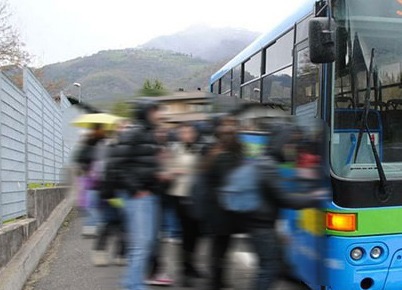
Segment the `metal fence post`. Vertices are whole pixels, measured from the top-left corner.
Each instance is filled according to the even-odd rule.
[[[42,107],[41,111],[42,115],[41,121],[42,119],[41,126],[41,132],[42,156],[42,184],[45,184],[45,156],[44,158],[45,152],[45,136],[44,123],[45,125],[44,116],[45,104],[44,100],[43,91],[42,89],[41,96],[41,103]]]
[[[57,160],[56,151],[56,136],[53,136],[53,171],[53,183],[56,183],[56,158]],[[57,131],[56,130],[56,111],[54,110],[52,115],[53,121],[53,132]]]
[[[29,180],[29,174],[28,169],[29,171],[28,144],[29,141],[28,136],[28,121],[29,117],[28,108],[28,95],[27,91],[28,89],[27,78],[28,76],[27,69],[25,66],[23,73],[23,91],[25,99],[25,151],[25,178],[26,196],[25,201],[26,212],[28,212],[27,203],[28,198]]]
[[[2,137],[1,139],[2,133],[2,124],[1,120],[3,120],[2,115],[2,101],[1,101],[3,98],[1,97],[3,92],[3,76],[0,74],[0,150],[2,147]],[[2,226],[3,222],[3,204],[2,197],[3,193],[2,186],[2,177],[0,173],[0,227]],[[2,167],[2,158],[1,149],[0,152],[0,170]]]

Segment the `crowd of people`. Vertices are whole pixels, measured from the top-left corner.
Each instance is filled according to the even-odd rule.
[[[79,169],[79,181],[80,185],[79,204],[85,211],[83,235],[96,235],[92,259],[94,266],[108,265],[107,242],[113,233],[117,235],[114,260],[115,264],[127,266],[121,283],[122,289],[139,290],[147,289],[147,284],[173,285],[173,279],[165,275],[160,276],[166,269],[161,258],[164,254],[160,246],[162,237],[180,239],[180,274],[176,282],[182,287],[194,287],[196,279],[206,279],[207,289],[214,290],[228,288],[228,282],[225,278],[226,258],[234,234],[246,232],[259,261],[256,276],[251,283],[251,289],[260,290],[270,289],[279,275],[281,260],[281,245],[275,225],[280,207],[295,208],[316,207],[325,197],[325,192],[318,185],[307,194],[298,189],[285,190],[278,172],[278,164],[286,162],[298,162],[312,168],[320,162],[319,158],[310,158],[309,162],[297,160],[298,156],[318,156],[317,152],[309,152],[310,146],[300,146],[300,135],[281,127],[276,137],[272,134],[270,144],[255,163],[258,168],[258,191],[262,197],[259,207],[245,212],[228,210],[222,203],[220,196],[222,188],[230,174],[245,163],[245,148],[238,136],[239,124],[235,116],[226,114],[213,121],[212,131],[205,135],[195,124],[183,123],[168,131],[161,125],[162,117],[159,104],[151,100],[142,100],[135,105],[135,120],[122,122],[112,131],[106,131],[102,124],[96,125],[83,138],[75,156],[75,161]],[[200,269],[197,259],[197,250],[202,237],[210,242],[209,269]]]

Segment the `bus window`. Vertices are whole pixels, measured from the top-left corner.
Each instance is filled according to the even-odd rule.
[[[335,81],[335,108],[338,109],[355,108],[356,106],[355,101],[352,94],[351,85],[350,75],[346,75],[338,78]]]
[[[240,97],[241,76],[241,64],[233,69],[232,82],[232,96],[239,97]]]
[[[216,82],[212,84],[212,93],[219,94],[219,81],[216,81]]]
[[[261,52],[259,52],[246,62],[245,61],[244,68],[244,83],[245,83],[261,76]]]
[[[232,75],[232,71],[228,71],[221,79],[221,92],[222,94],[231,95],[231,87]]]
[[[292,68],[291,66],[282,70],[270,75],[264,77],[262,83],[262,103],[267,104],[277,105],[290,114],[291,112],[291,99],[292,77]]]
[[[396,10],[400,4],[396,1],[357,0],[353,1],[339,0],[334,7],[334,16],[337,22],[337,29],[343,37],[337,37],[337,47],[340,47],[334,72],[335,88],[332,131],[331,140],[331,165],[334,173],[344,178],[355,179],[378,179],[382,170],[387,179],[400,178],[402,166],[402,69],[401,57],[402,53],[401,26],[401,19]],[[361,117],[363,112],[367,112],[365,118]]]
[[[387,105],[387,109],[397,109],[402,110],[402,88],[401,90],[402,82],[402,62],[397,63],[386,65],[380,68],[380,72],[379,72],[382,88],[381,93],[382,101]],[[398,106],[391,107],[390,104],[392,101],[400,105]],[[400,100],[396,102],[395,100]]]
[[[274,44],[266,49],[266,74],[269,74],[289,65],[292,63],[292,55],[294,36],[294,30],[291,30],[283,36],[277,40]]]
[[[307,47],[297,52],[297,58],[296,77],[295,82],[294,105],[296,115],[302,116],[300,115],[311,117],[316,117],[318,113],[318,102],[320,89],[319,84],[319,69],[318,65],[311,63],[309,56],[309,48]]]
[[[243,99],[255,102],[260,102],[260,80],[258,80],[256,81],[243,86],[241,89],[242,91],[242,99]]]
[[[309,20],[313,17],[311,16],[308,17],[297,24],[296,29],[296,43],[299,43],[307,39],[308,37],[308,32]]]

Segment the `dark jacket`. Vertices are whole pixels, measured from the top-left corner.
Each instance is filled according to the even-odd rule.
[[[257,160],[260,174],[261,192],[263,195],[264,202],[258,210],[244,216],[244,225],[247,229],[254,228],[262,228],[273,227],[278,217],[279,209],[281,208],[300,209],[319,206],[321,199],[317,199],[306,193],[294,192],[290,192],[284,189],[281,183],[282,178],[279,173],[278,168],[278,163],[271,157],[267,156]]]
[[[98,144],[101,140],[101,139],[93,137],[89,137],[81,143],[74,154],[73,161],[77,164],[79,168],[83,173],[87,173],[90,169],[91,168],[91,164],[96,160],[96,149]]]
[[[288,161],[283,149],[286,144],[290,144],[294,142],[301,142],[298,138],[293,137],[301,132],[295,126],[289,126],[286,128],[280,128],[276,133],[271,136],[271,142],[269,150],[265,156],[261,157],[257,160],[260,174],[261,190],[265,201],[258,210],[252,213],[248,214],[245,220],[246,228],[273,227],[278,216],[279,210],[281,208],[300,209],[319,206],[322,198],[313,197],[306,192],[302,194],[302,190],[299,186],[292,192],[285,190],[282,183],[284,179],[280,176],[279,169],[280,163]]]
[[[207,222],[209,227],[213,234],[225,235],[242,232],[243,230],[238,221],[242,219],[239,215],[229,212],[222,208],[218,200],[218,188],[223,185],[227,175],[240,163],[241,157],[229,152],[222,152],[214,158],[205,173],[206,183],[208,187],[207,193],[207,200],[206,202],[208,206],[207,211]]]
[[[136,116],[137,119],[134,127],[120,135],[117,144],[111,149],[108,165],[109,171],[114,172],[114,178],[118,179],[119,189],[127,190],[129,194],[134,194],[142,190],[148,190],[155,193],[159,189],[156,175],[160,168],[160,164],[158,160],[158,155],[160,148],[155,137],[154,131],[154,127],[148,120],[148,115],[151,109],[157,107],[155,103],[146,101],[136,104],[137,111]]]

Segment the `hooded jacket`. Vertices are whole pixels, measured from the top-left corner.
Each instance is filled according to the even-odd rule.
[[[119,136],[117,144],[112,147],[109,157],[109,172],[113,172],[113,176],[116,186],[134,196],[139,191],[144,190],[148,190],[154,193],[158,190],[158,184],[156,176],[160,168],[158,159],[158,155],[160,148],[155,137],[154,130],[154,126],[149,120],[149,115],[152,110],[158,109],[158,104],[150,100],[143,100],[136,103],[135,118],[135,126],[124,132]]]

